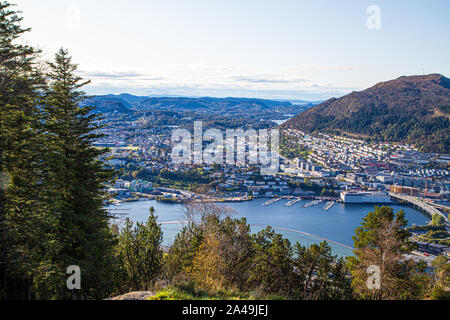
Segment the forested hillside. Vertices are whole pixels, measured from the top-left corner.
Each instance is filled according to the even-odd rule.
[[[391,81],[380,83],[366,90],[359,92],[353,92],[339,99],[331,99],[298,115],[286,123],[284,127],[297,129],[309,132],[320,131],[347,133],[364,137],[369,137],[377,140],[406,142],[416,144],[425,151],[446,153],[450,153],[450,80],[441,74],[429,74],[431,75],[402,77]]]

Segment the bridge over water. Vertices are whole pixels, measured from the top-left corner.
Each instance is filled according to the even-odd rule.
[[[409,203],[415,206],[420,208],[427,213],[430,217],[434,214],[440,215],[444,218],[446,223],[450,222],[449,221],[448,217],[434,206],[431,205],[412,196],[402,195],[397,194],[390,192],[389,193],[389,194],[392,198],[405,202]]]
[[[449,213],[450,211],[450,207],[448,206],[435,203],[429,202],[425,202],[428,204],[442,211]]]

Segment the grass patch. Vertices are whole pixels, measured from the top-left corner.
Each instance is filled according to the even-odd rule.
[[[170,286],[159,291],[153,296],[148,298],[148,300],[261,300],[284,300],[285,298],[277,295],[261,296],[254,292],[242,292],[231,290],[219,290],[216,292],[209,292],[199,289],[194,288],[191,286]]]

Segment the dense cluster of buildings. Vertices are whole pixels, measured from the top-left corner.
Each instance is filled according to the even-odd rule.
[[[439,199],[449,198],[450,183],[447,169],[450,162],[450,156],[445,155],[421,153],[408,145],[398,145],[387,143],[368,143],[361,140],[324,134],[311,135],[287,128],[283,133],[300,148],[307,151],[304,157],[291,160],[281,158],[278,175],[260,177],[253,166],[216,166],[213,171],[211,166],[203,166],[204,171],[216,181],[214,193],[225,195],[247,194],[255,196],[296,195],[307,192],[319,193],[324,189],[350,194],[371,192],[376,194],[390,192]],[[96,143],[97,147],[109,147],[111,152],[105,157],[109,164],[127,170],[128,167],[168,171],[178,173],[193,169],[194,165],[175,164],[170,157],[170,151],[173,145],[171,135],[174,125],[153,126],[148,118],[132,119],[107,119],[108,125],[101,131],[106,136]],[[115,186],[116,189],[137,190],[144,192],[151,190],[150,184],[137,187],[131,181],[129,185]],[[307,189],[299,188],[299,184],[306,181],[314,187]],[[378,196],[369,197],[363,195],[361,198],[373,203]],[[340,198],[344,201],[352,197],[344,195]]]
[[[258,171],[248,165],[240,167],[221,165],[212,170],[211,166],[202,166],[208,175],[216,180],[214,193],[234,195],[247,193],[254,196],[297,195],[305,192],[320,191],[324,188],[329,190],[342,191],[348,194],[360,192],[371,192],[375,193],[390,192],[440,199],[449,198],[450,183],[447,170],[450,159],[447,155],[424,154],[407,145],[402,146],[386,143],[368,143],[360,140],[323,134],[311,135],[288,128],[284,133],[301,148],[308,150],[306,157],[289,160],[282,157],[278,174],[272,176],[258,177]],[[172,146],[171,137],[173,126],[161,127],[148,127],[142,120],[134,120],[127,124],[122,121],[113,121],[102,130],[106,137],[97,143],[97,147],[108,147],[112,151],[106,158],[110,165],[123,168],[129,167],[171,171],[177,173],[192,169],[193,165],[176,164],[171,161],[170,152]],[[309,184],[316,187],[305,191],[297,186],[307,179]],[[375,202],[377,197],[360,196],[368,202]],[[116,189],[134,189],[133,185],[116,186]],[[139,187],[140,192],[147,192],[151,187]],[[343,195],[341,199],[345,201],[351,197]]]
[[[285,172],[303,177],[316,177],[325,179],[329,177],[334,177],[339,188],[346,191],[387,191],[418,195],[439,199],[448,199],[450,191],[449,173],[447,169],[450,162],[450,157],[446,155],[420,153],[410,145],[398,145],[386,143],[369,143],[360,140],[343,137],[320,134],[314,136],[292,129],[287,129],[285,133],[291,139],[296,142],[299,148],[308,150],[308,156],[304,159],[296,159],[287,163],[283,168]]]

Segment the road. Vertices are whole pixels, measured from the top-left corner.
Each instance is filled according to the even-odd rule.
[[[443,217],[444,218],[446,223],[450,222],[449,221],[447,216],[436,208],[420,200],[415,197],[405,195],[401,195],[390,192],[389,191],[389,195],[394,198],[400,200],[408,202],[423,209],[425,211],[431,216],[433,216],[433,214],[437,214]]]

